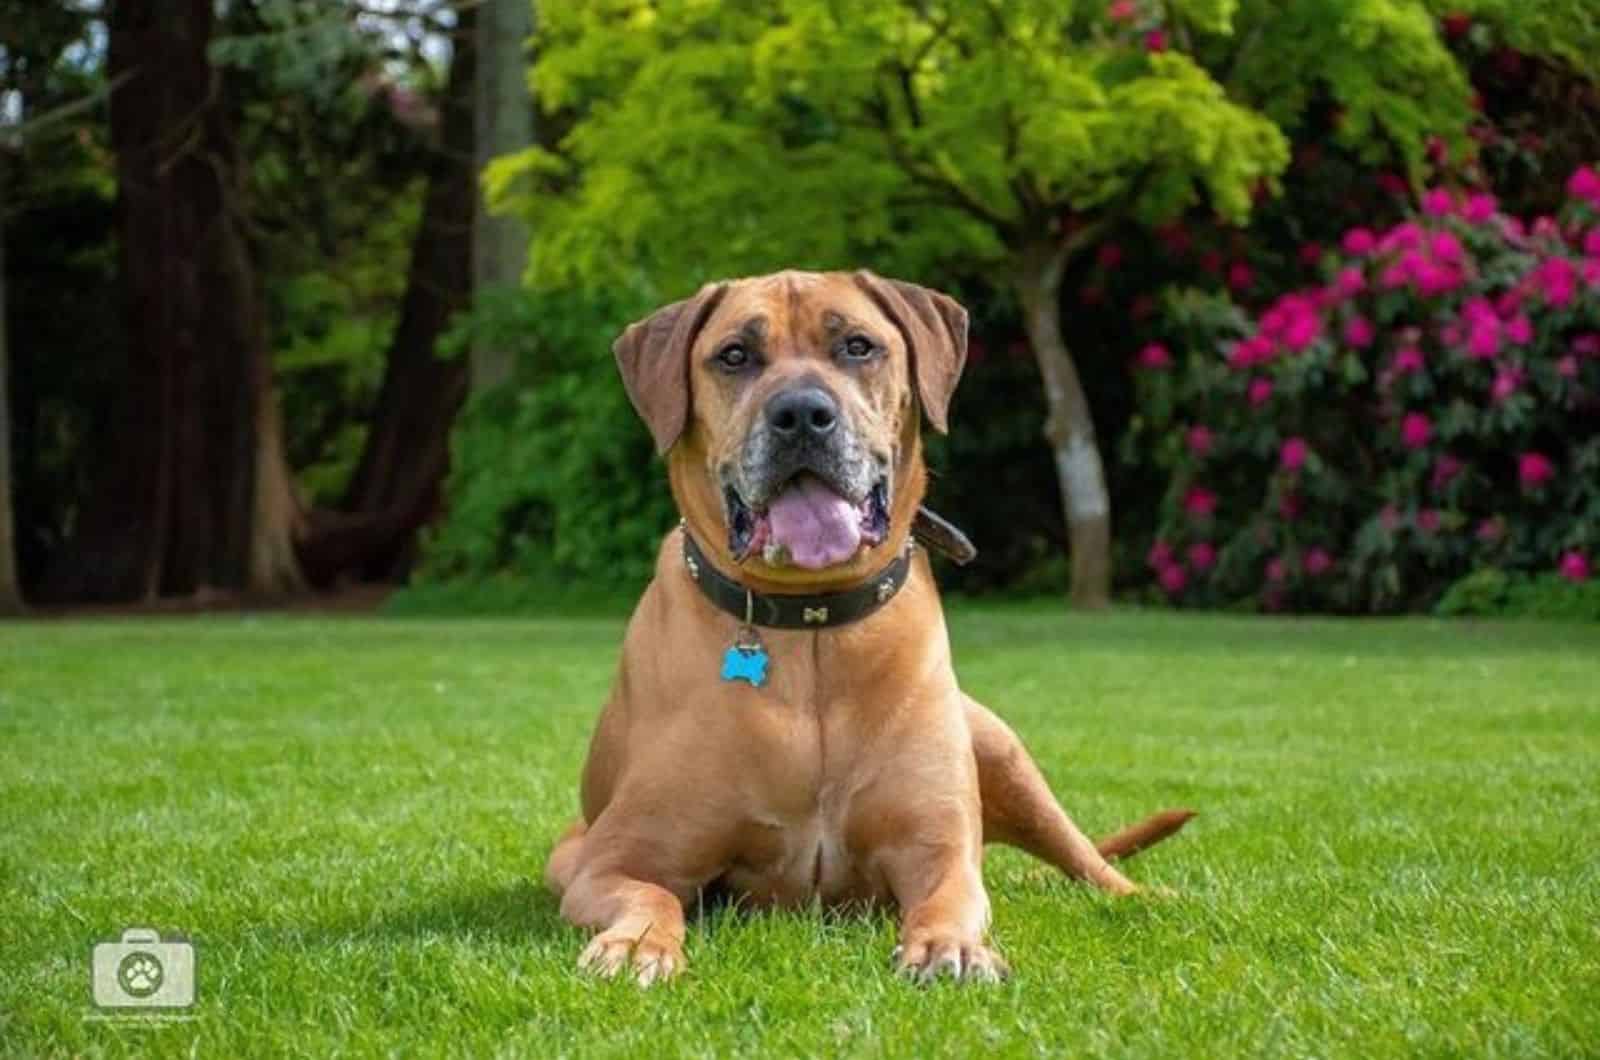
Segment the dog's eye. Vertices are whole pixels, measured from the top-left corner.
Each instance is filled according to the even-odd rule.
[[[750,360],[749,352],[742,346],[735,343],[724,348],[717,353],[715,358],[718,364],[725,369],[732,370],[737,370],[746,366]]]
[[[860,335],[847,338],[843,348],[843,353],[847,358],[855,360],[863,360],[871,357],[875,352],[876,348],[870,339]]]

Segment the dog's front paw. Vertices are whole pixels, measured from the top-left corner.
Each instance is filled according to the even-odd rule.
[[[663,933],[650,929],[640,932],[622,927],[613,927],[596,935],[578,957],[578,968],[606,978],[612,978],[627,967],[640,987],[646,987],[671,979],[686,967],[686,960],[680,943]]]
[[[999,954],[978,939],[931,929],[909,933],[892,955],[898,973],[922,983],[930,982],[947,975],[956,981],[979,982],[998,982],[1009,976],[1009,967]]]

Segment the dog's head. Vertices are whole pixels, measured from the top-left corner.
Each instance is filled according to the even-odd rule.
[[[917,409],[937,431],[945,431],[948,406],[966,356],[967,313],[953,299],[924,288],[863,273],[787,273],[715,284],[630,326],[613,347],[630,398],[668,460],[675,499],[696,537],[760,580],[780,583],[839,582],[870,573],[903,541],[924,486]]]

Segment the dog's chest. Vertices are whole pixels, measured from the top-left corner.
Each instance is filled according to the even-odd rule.
[[[733,859],[722,881],[752,903],[789,906],[874,899],[881,896],[861,851],[851,840],[858,808],[856,801],[861,764],[851,751],[847,733],[808,712],[790,709],[776,719],[784,731],[763,734],[776,739],[752,741],[763,751],[750,757],[750,772],[744,776],[744,816]]]
[[[874,882],[847,840],[845,810],[823,797],[812,813],[797,816],[762,814],[752,821],[739,857],[722,881],[747,901],[757,905],[803,906],[819,900],[828,904],[879,899],[881,887]]]

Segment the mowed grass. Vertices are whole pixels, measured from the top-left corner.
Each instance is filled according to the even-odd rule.
[[[1130,864],[1134,877],[1172,889],[1173,897],[1107,900],[1014,852],[991,848],[986,868],[998,944],[1015,969],[1008,984],[916,987],[890,973],[891,918],[715,911],[691,925],[688,976],[654,991],[584,978],[573,967],[581,942],[538,882],[551,840],[570,818],[591,722],[611,678],[621,620],[464,621],[225,617],[0,624],[0,1053],[13,1054],[623,1056],[1597,1056],[1600,1044],[1600,632],[1592,627],[1268,620],[1148,614],[1072,617],[1050,606],[956,608],[951,630],[962,681],[1019,729],[1077,819],[1095,833],[1167,805],[1201,810],[1187,832]],[[90,1020],[89,948],[134,925],[190,934],[198,950],[200,998],[189,1023],[116,1023]]]

